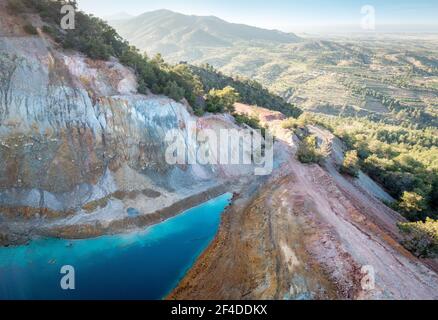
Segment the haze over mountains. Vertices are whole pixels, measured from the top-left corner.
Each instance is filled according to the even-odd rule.
[[[102,18],[107,21],[113,21],[122,20],[131,19],[135,17],[135,16],[125,12],[119,12],[111,15],[105,16]]]
[[[200,48],[211,47],[215,48],[236,46],[239,43],[249,43],[266,45],[267,43],[282,44],[300,42],[300,38],[291,33],[286,33],[275,30],[268,30],[241,24],[229,23],[223,20],[213,16],[202,16],[186,15],[166,10],[158,10],[145,13],[133,18],[123,19],[114,19],[108,22],[115,27],[121,36],[127,39],[134,45],[142,50],[146,50],[150,53],[161,53],[165,55],[179,51]]]
[[[410,41],[406,41],[406,34],[379,36],[375,34],[368,37],[333,37],[328,39],[324,37],[300,38],[293,34],[230,23],[215,17],[189,16],[166,10],[157,10],[132,18],[110,22],[120,34],[150,56],[156,53],[161,53],[167,62],[174,63],[184,61],[196,65],[210,64],[224,74],[243,77],[256,80],[270,90],[303,109],[331,115],[344,115],[370,117],[376,119],[391,118],[398,123],[400,117],[389,114],[383,98],[367,97],[357,93],[356,87],[369,87],[384,97],[388,96],[398,100],[407,108],[417,108],[426,113],[427,123],[435,123],[432,119],[436,113],[436,84],[434,77],[437,71],[438,61],[436,57],[436,39],[419,40],[424,34],[410,37]],[[391,89],[388,83],[401,86],[397,89]],[[424,123],[424,120],[410,119],[415,123]]]

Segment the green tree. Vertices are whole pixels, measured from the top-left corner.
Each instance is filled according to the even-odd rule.
[[[358,177],[360,169],[359,160],[358,154],[356,150],[351,150],[353,151],[348,151],[345,155],[343,163],[340,169],[341,173],[347,174],[354,177]]]
[[[405,191],[401,197],[399,205],[400,209],[411,217],[414,217],[419,214],[425,210],[426,206],[425,200],[423,196],[415,192],[411,192]]]
[[[26,24],[23,28],[25,32],[31,35],[36,35],[38,34],[37,30],[34,26],[30,24]]]
[[[228,86],[221,90],[215,89],[210,90],[206,98],[206,112],[217,113],[227,112],[231,113],[234,112],[234,103],[239,99],[239,95],[234,88]]]
[[[298,148],[297,153],[297,157],[300,162],[305,163],[319,163],[323,160],[323,155],[321,153],[317,148],[317,140],[316,136],[312,135],[305,137],[301,142]]]
[[[237,113],[233,114],[233,115],[237,123],[241,125],[244,124],[256,130],[260,130],[261,135],[265,138],[266,136],[266,131],[267,129],[260,124],[260,120],[256,117],[252,116],[248,116],[244,114],[235,114]]]
[[[404,236],[403,245],[414,254],[419,257],[426,258],[438,258],[438,220],[434,220],[428,217],[423,223],[422,221],[411,223],[399,223],[398,226],[400,230]]]
[[[184,98],[184,89],[180,88],[175,81],[170,81],[166,86],[163,93],[167,96],[178,102],[182,99]]]

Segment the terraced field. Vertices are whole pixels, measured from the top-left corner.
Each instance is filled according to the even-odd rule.
[[[229,47],[198,47],[169,53],[163,56],[168,60],[175,63],[185,61],[198,65],[209,64],[225,74],[250,78],[260,82],[266,87],[300,107],[310,111],[331,115],[359,116],[379,120],[383,119],[397,122],[401,117],[412,121],[427,126],[437,124],[438,90],[438,39],[431,37],[425,38],[402,38],[393,36],[387,38],[375,39],[351,38],[347,39],[337,38],[326,40],[316,38],[305,39],[299,43],[259,45],[243,43]],[[395,111],[388,108],[389,104],[382,99],[400,102],[400,108]],[[409,116],[398,115],[402,109],[407,109]],[[422,112],[426,114],[418,116],[417,112]]]

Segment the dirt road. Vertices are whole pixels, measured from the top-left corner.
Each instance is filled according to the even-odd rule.
[[[338,173],[332,162],[325,169],[317,165],[303,165],[294,159],[292,140],[284,131],[284,144],[291,154],[290,161],[286,163],[261,186],[253,185],[241,194],[224,216],[218,236],[169,298],[186,299],[412,299],[438,299],[438,275],[397,243],[398,233],[395,222],[404,220],[399,215],[385,206],[372,195]],[[279,120],[275,118],[275,125],[279,126]]]

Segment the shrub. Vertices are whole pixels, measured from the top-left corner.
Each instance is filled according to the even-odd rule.
[[[234,114],[233,116],[238,124],[245,124],[252,128],[257,129],[261,128],[260,127],[260,120],[253,116],[248,116],[244,114]]]
[[[266,135],[266,128],[262,127],[259,120],[255,117],[242,114],[233,114],[233,115],[235,119],[238,124],[245,124],[252,128],[252,129],[259,130],[261,134],[265,139]]]
[[[353,151],[348,151],[345,155],[343,163],[340,169],[341,174],[342,173],[347,174],[353,177],[358,177],[360,169],[359,160],[358,154],[356,150],[351,150]]]
[[[316,136],[312,135],[305,137],[301,142],[298,148],[297,155],[298,160],[303,163],[321,163],[323,159],[323,155],[322,154],[317,148],[317,143]]]
[[[307,112],[303,112],[298,118],[291,117],[283,121],[282,126],[285,129],[293,130],[298,128],[302,128],[310,124],[315,124],[315,122],[311,114]]]
[[[405,238],[402,243],[407,249],[417,256],[423,258],[438,258],[438,220],[434,220],[428,217],[425,222],[403,223],[399,223],[398,226],[401,232],[404,234]]]
[[[206,106],[205,108],[207,112],[215,113],[230,112],[230,113],[234,112],[234,103],[239,99],[239,95],[234,88],[228,86],[221,90],[215,89],[210,90],[206,98]]]
[[[410,219],[414,219],[426,209],[426,204],[425,200],[423,196],[415,192],[411,192],[405,191],[402,196],[398,205],[401,211],[403,211]]]
[[[24,3],[20,0],[9,0],[7,4],[7,10],[13,14],[19,14],[23,13],[26,9],[26,7]]]
[[[195,115],[199,117],[202,117],[205,113],[204,109],[197,107],[196,106],[193,110]]]
[[[56,34],[56,31],[51,27],[47,25],[45,25],[42,27],[42,31],[47,34],[53,36],[57,35]]]
[[[176,101],[180,101],[184,98],[185,90],[178,86],[178,84],[174,81],[170,81],[165,87],[163,91],[164,94],[169,97]]]
[[[288,118],[288,119],[283,121],[282,126],[283,129],[293,130],[298,128],[300,126],[297,119],[293,118]]]
[[[23,30],[27,33],[31,35],[36,35],[38,34],[37,30],[34,26],[30,24],[26,24],[23,28]]]

